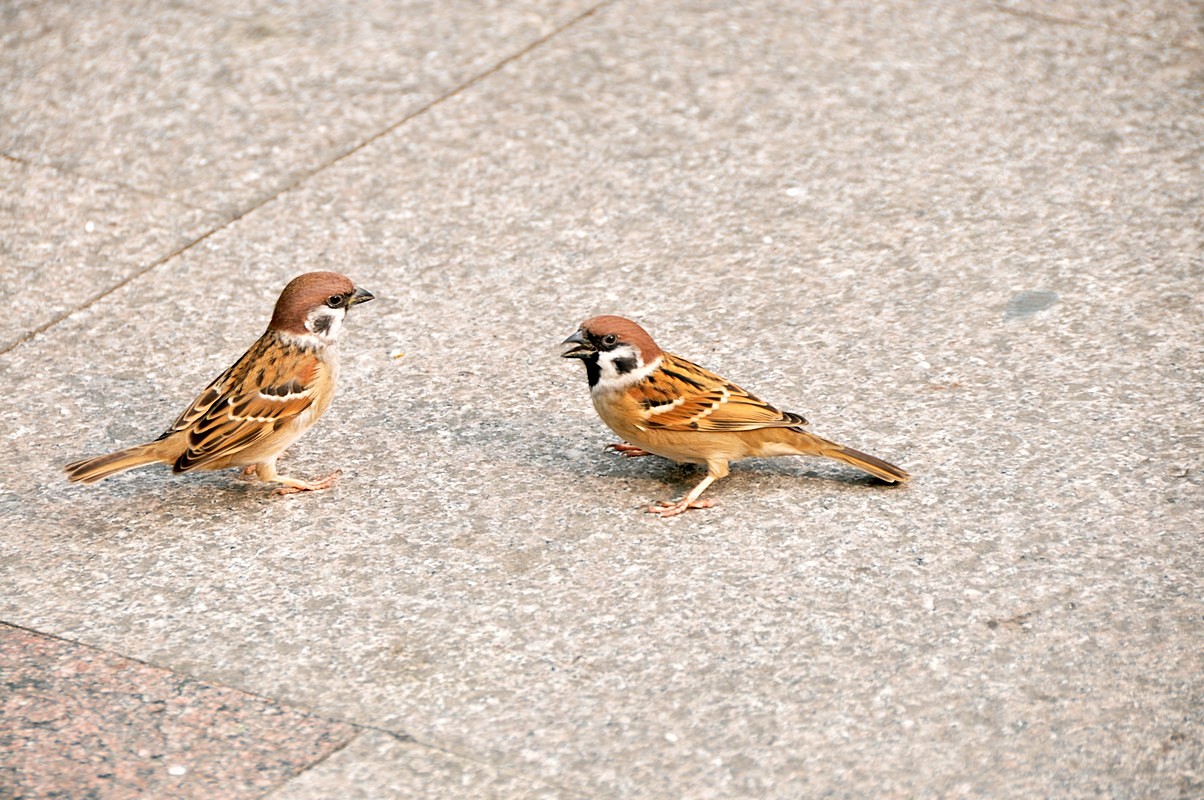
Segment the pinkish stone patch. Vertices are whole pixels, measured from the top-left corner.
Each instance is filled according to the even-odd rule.
[[[94,649],[0,624],[0,798],[132,798],[136,797],[221,798],[258,797],[346,745],[357,733],[353,726],[271,703],[263,698],[203,682]]]

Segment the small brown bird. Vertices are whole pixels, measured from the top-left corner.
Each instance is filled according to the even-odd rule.
[[[171,464],[173,472],[245,467],[244,476],[281,484],[277,494],[326,489],[332,485],[340,472],[312,482],[278,475],[276,459],[326,411],[333,399],[338,371],[336,343],[348,308],[375,298],[370,292],[357,287],[345,276],[332,272],[312,272],[295,277],[282,291],[267,330],[237,362],[211,383],[157,440],[66,465],[67,479],[91,484],[122,471],[152,463]]]
[[[603,421],[626,442],[607,446],[628,457],[657,455],[679,462],[706,464],[707,474],[686,496],[676,501],[659,501],[645,510],[668,518],[692,508],[710,508],[715,502],[698,498],[711,483],[728,475],[730,462],[744,458],[793,455],[818,455],[846,462],[892,484],[908,480],[908,473],[882,460],[826,440],[804,430],[807,421],[798,414],[782,412],[721,377],[686,360],[661,350],[643,328],[626,318],[608,315],[591,318],[561,344],[572,344],[562,357],[583,359],[595,408]]]

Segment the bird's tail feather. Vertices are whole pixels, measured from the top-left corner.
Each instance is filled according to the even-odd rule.
[[[886,482],[899,483],[907,481],[911,476],[905,470],[876,457],[830,441],[804,431],[795,431],[800,436],[806,439],[805,451],[844,462],[860,469]]]
[[[97,482],[120,472],[147,464],[163,461],[156,441],[123,449],[112,453],[78,461],[64,466],[69,481],[89,484]]]

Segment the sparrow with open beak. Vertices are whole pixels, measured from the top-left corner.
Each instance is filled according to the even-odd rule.
[[[348,309],[375,297],[337,272],[312,272],[295,277],[281,292],[267,330],[237,362],[212,382],[159,438],[154,441],[69,464],[65,468],[69,480],[91,484],[123,471],[152,463],[170,464],[173,472],[245,467],[244,475],[280,485],[276,491],[281,494],[326,489],[334,483],[339,471],[314,482],[278,475],[276,463],[280,454],[318,420],[332,402],[338,373],[337,342]]]
[[[891,484],[906,481],[909,473],[880,459],[824,439],[805,431],[806,420],[801,415],[780,411],[723,378],[684,359],[661,350],[642,326],[622,317],[606,315],[588,319],[563,344],[573,345],[561,355],[584,361],[594,406],[602,420],[626,442],[607,446],[628,457],[653,454],[679,462],[705,464],[708,473],[686,496],[676,501],[659,501],[646,509],[667,518],[691,509],[713,507],[714,501],[698,499],[711,483],[728,475],[729,462],[749,457],[816,455],[843,461]]]

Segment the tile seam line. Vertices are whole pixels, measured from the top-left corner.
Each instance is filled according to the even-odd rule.
[[[1116,35],[1131,36],[1145,39],[1151,41],[1157,41],[1157,37],[1149,33],[1119,28],[1113,25],[1071,17],[1067,17],[1035,11],[1030,9],[1010,7],[997,2],[987,3],[989,9],[1013,16],[1045,23],[1105,31]]]
[[[235,213],[220,224],[206,231],[192,240],[143,266],[113,285],[89,298],[79,305],[18,336],[15,340],[0,347],[0,357],[8,354],[76,314],[94,305],[134,281],[144,276],[278,198],[290,192],[314,176],[360,151],[415,119],[473,87],[520,59],[619,0],[602,0],[534,41],[498,61],[412,112],[348,148],[314,168],[302,171],[296,177]]]
[[[565,786],[552,780],[522,772],[506,766],[500,766],[474,755],[464,753],[441,745],[421,740],[409,734],[403,734],[376,725],[354,723],[343,720],[332,720],[342,722],[355,728],[357,733],[345,743],[302,769],[290,778],[279,783],[260,795],[260,800],[270,800],[308,772],[318,767],[323,763],[349,747],[357,740],[369,732],[384,734],[404,745],[410,745],[437,753],[487,769],[499,774],[558,791],[571,798],[586,800],[592,796],[583,790]],[[327,719],[334,719],[314,712],[309,712]]]
[[[22,624],[0,619],[0,627],[7,627],[40,637],[85,649],[91,652],[132,662],[151,669],[162,670],[179,678],[198,682],[210,687],[234,692],[269,704],[312,716],[330,723],[345,725],[352,729],[352,735],[324,756],[306,765],[290,778],[265,791],[260,797],[266,800],[289,783],[348,747],[367,732],[381,733],[399,741],[469,762],[500,773],[558,790],[574,797],[585,798],[589,795],[580,790],[564,786],[544,778],[495,764],[478,756],[458,751],[436,743],[421,740],[414,736],[377,725],[357,722],[317,710],[297,703],[286,701],[223,682],[199,676],[65,636],[36,629]]]
[[[364,735],[365,731],[360,726],[355,726],[354,734],[319,758],[303,766],[289,777],[282,780],[259,795],[260,800],[270,800],[271,796],[279,791],[308,772],[314,769],[349,747]]]

